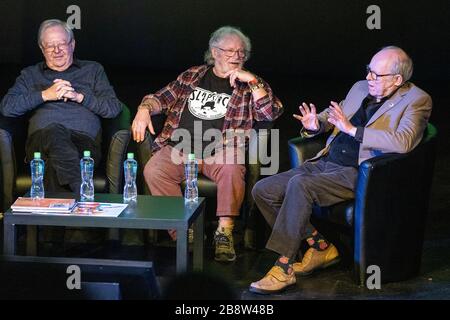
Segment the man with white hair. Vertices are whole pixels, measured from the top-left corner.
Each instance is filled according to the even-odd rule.
[[[366,80],[357,82],[348,93],[346,99],[339,104],[331,100],[329,108],[317,115],[315,105],[303,103],[299,108],[301,115],[293,115],[303,124],[302,135],[308,137],[333,129],[324,149],[297,168],[263,179],[256,183],[252,191],[256,204],[265,218],[272,228],[272,233],[265,247],[280,255],[275,264],[262,279],[250,285],[250,291],[263,294],[276,293],[296,283],[296,275],[303,276],[332,265],[339,261],[339,254],[335,246],[327,241],[310,222],[313,204],[328,206],[354,198],[354,194],[359,165],[364,161],[373,157],[387,153],[407,153],[418,145],[421,140],[431,112],[432,104],[430,96],[409,81],[413,70],[412,61],[406,53],[398,47],[391,46],[384,48],[374,55],[367,67]],[[302,240],[306,240],[309,247],[301,261],[296,261]]]
[[[34,152],[39,151],[46,163],[46,169],[44,180],[46,191],[61,191],[70,190],[76,193],[80,192],[81,183],[79,162],[84,150],[89,150],[97,165],[100,160],[101,150],[100,146],[101,138],[101,127],[100,118],[113,118],[121,112],[122,106],[109,82],[102,66],[96,62],[74,59],[75,39],[72,31],[65,22],[52,18],[41,23],[38,34],[38,43],[45,60],[33,66],[28,67],[23,70],[13,86],[4,97],[0,105],[0,110],[5,117],[17,117],[31,112],[26,146],[27,160],[32,160]]]
[[[161,133],[152,144],[152,157],[145,166],[144,177],[152,195],[181,196],[180,184],[185,178],[183,164],[173,160],[173,156],[184,158],[190,153],[194,153],[199,162],[199,171],[217,184],[217,215],[219,219],[218,229],[215,233],[215,260],[220,261],[234,261],[236,257],[232,234],[235,218],[238,214],[243,201],[245,185],[245,166],[241,163],[223,161],[224,154],[230,152],[228,147],[234,147],[231,152],[239,153],[239,149],[234,146],[235,139],[226,140],[227,132],[238,130],[251,130],[255,121],[271,121],[279,117],[283,109],[282,104],[265,81],[243,67],[250,56],[251,45],[249,39],[237,28],[225,26],[216,30],[210,37],[208,49],[205,54],[205,65],[192,67],[178,76],[178,78],[157,92],[144,97],[132,125],[132,132],[135,141],[140,142],[144,140],[146,128],[154,135],[151,115],[163,113],[168,116]],[[176,138],[182,130],[188,134],[183,144],[189,146],[179,151]],[[205,132],[214,129],[223,139],[214,140],[212,148],[210,139]],[[169,232],[175,241],[175,230]],[[206,150],[216,150],[208,154]]]

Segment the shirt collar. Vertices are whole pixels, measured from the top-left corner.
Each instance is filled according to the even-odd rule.
[[[385,97],[381,98],[381,100],[379,101],[376,100],[378,99],[370,94],[367,95],[366,98],[368,102],[369,103],[378,104],[382,104],[387,100],[391,98],[398,90],[401,86],[396,89],[389,95]]]

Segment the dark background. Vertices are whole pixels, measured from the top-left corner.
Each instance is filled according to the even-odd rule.
[[[21,69],[43,60],[37,44],[37,33],[39,25],[43,20],[51,18],[68,19],[67,6],[75,4],[81,8],[81,30],[75,30],[76,44],[75,54],[79,59],[95,60],[103,64],[119,98],[130,107],[133,113],[144,95],[155,91],[174,79],[178,73],[192,66],[202,64],[210,33],[222,25],[238,26],[250,37],[253,47],[252,56],[245,67],[267,80],[284,105],[286,111],[276,122],[275,127],[280,129],[279,154],[280,170],[288,169],[287,140],[298,135],[300,125],[292,117],[301,101],[313,102],[321,109],[327,106],[330,100],[342,100],[354,82],[365,77],[365,66],[380,47],[393,44],[404,48],[414,60],[415,69],[412,81],[430,94],[433,99],[433,112],[430,121],[438,128],[438,149],[424,247],[424,269],[430,288],[432,277],[439,296],[446,295],[439,290],[448,286],[450,236],[450,128],[448,121],[450,114],[449,82],[450,78],[450,0],[409,1],[378,0],[249,0],[245,1],[231,0],[224,1],[202,0],[90,0],[0,0],[0,100],[13,84]],[[367,7],[374,4],[381,8],[381,30],[367,30]],[[252,260],[244,259],[233,269],[219,269],[224,273],[232,271],[240,275],[253,264]],[[251,279],[239,278],[243,287],[247,288],[249,282],[255,280],[253,274]],[[420,293],[424,285],[405,290]],[[340,285],[331,278],[333,289]],[[269,256],[270,264],[274,258]],[[391,245],[409,245],[395,243]]]
[[[414,82],[438,99],[446,93],[450,76],[450,65],[447,60],[450,55],[449,30],[450,5],[448,0],[426,1],[315,1],[257,0],[237,1],[168,0],[162,1],[88,0],[0,0],[0,62],[2,69],[0,83],[0,96],[11,86],[21,67],[41,61],[41,54],[36,42],[38,26],[43,20],[51,18],[67,19],[70,15],[66,13],[67,7],[74,4],[81,8],[81,30],[75,30],[76,44],[76,56],[82,59],[96,60],[103,64],[119,96],[131,109],[135,109],[143,95],[161,87],[171,80],[181,71],[203,62],[203,56],[211,32],[223,25],[239,26],[252,39],[253,53],[246,67],[266,79],[272,85],[290,113],[294,112],[299,102],[315,98],[318,105],[325,106],[329,100],[342,100],[352,83],[365,76],[365,65],[370,61],[370,57],[382,46],[394,44],[404,48],[411,56],[415,63]],[[367,15],[366,10],[371,3],[381,7],[381,30],[369,30],[366,26]]]
[[[276,127],[281,129],[280,153],[281,169],[287,169],[286,140],[297,135],[300,126],[292,117],[301,101],[315,102],[319,109],[327,106],[330,100],[341,100],[354,82],[365,77],[365,66],[380,47],[393,44],[404,48],[414,60],[415,70],[412,81],[432,95],[434,106],[431,120],[439,130],[438,162],[436,168],[433,206],[443,214],[448,213],[450,206],[450,173],[447,167],[450,129],[447,123],[449,118],[450,38],[450,4],[449,0],[417,1],[323,1],[312,0],[296,1],[276,0],[219,1],[185,0],[144,1],[130,0],[60,0],[0,0],[0,99],[6,92],[23,67],[40,61],[42,57],[36,41],[39,24],[45,19],[54,18],[65,20],[71,15],[66,13],[67,6],[74,4],[81,8],[81,30],[75,30],[76,44],[75,55],[82,59],[96,60],[104,65],[110,80],[120,98],[134,112],[143,96],[160,88],[175,78],[178,73],[193,65],[202,64],[210,33],[222,25],[238,26],[251,38],[253,47],[252,56],[245,67],[266,79],[285,106],[285,114],[276,122]],[[381,9],[381,30],[369,30],[366,26],[367,6],[377,4]]]
[[[248,65],[250,69],[266,72],[284,74],[293,74],[300,77],[343,79],[354,79],[361,76],[370,56],[381,46],[395,44],[404,48],[413,58],[416,63],[415,79],[428,80],[449,80],[450,67],[447,61],[450,51],[450,45],[448,39],[450,6],[447,0],[427,1],[316,1],[256,0],[238,1],[167,0],[163,1],[111,0],[84,1],[76,0],[63,1],[59,0],[1,0],[0,5],[0,61],[6,63],[31,64],[42,58],[36,44],[36,35],[39,24],[45,19],[51,18],[68,19],[66,8],[73,3],[81,8],[81,30],[75,30],[78,57],[96,60],[106,65],[142,67],[163,70],[183,70],[189,66],[201,63],[210,33],[218,27],[227,24],[240,27],[253,41],[254,54]],[[375,4],[381,8],[381,30],[368,30],[366,26],[367,6]]]

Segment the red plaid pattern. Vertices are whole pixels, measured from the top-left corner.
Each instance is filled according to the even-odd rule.
[[[158,106],[152,113],[163,113],[168,116],[163,129],[159,136],[154,141],[152,147],[153,152],[157,151],[167,143],[175,129],[178,128],[182,113],[190,95],[211,66],[203,65],[192,67],[178,76],[176,80],[172,82],[154,94],[146,95],[142,100],[141,105],[148,103],[151,100],[155,101]],[[283,111],[283,107],[281,102],[273,93],[269,85],[263,79],[264,87],[268,94],[254,102],[251,91],[247,83],[237,81],[227,108],[222,131],[224,135],[229,130],[250,130],[253,125],[253,121],[272,121],[279,117]]]

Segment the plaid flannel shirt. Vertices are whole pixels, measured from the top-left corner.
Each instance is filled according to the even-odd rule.
[[[164,113],[168,115],[162,131],[153,142],[152,147],[152,152],[156,151],[167,144],[173,132],[179,125],[182,113],[191,94],[198,85],[200,81],[211,66],[203,65],[192,67],[178,76],[176,80],[172,82],[154,94],[146,95],[141,102],[141,106],[147,105],[149,101],[156,102],[157,107],[152,109],[152,114]],[[283,111],[283,107],[281,101],[275,96],[267,83],[262,80],[267,94],[254,102],[252,93],[247,83],[237,81],[230,100],[228,104],[223,125],[222,133],[224,134],[224,144],[228,143],[225,138],[227,131],[233,130],[237,131],[241,130],[248,131],[253,128],[253,121],[272,121],[279,117]],[[155,107],[155,102],[151,104]]]

